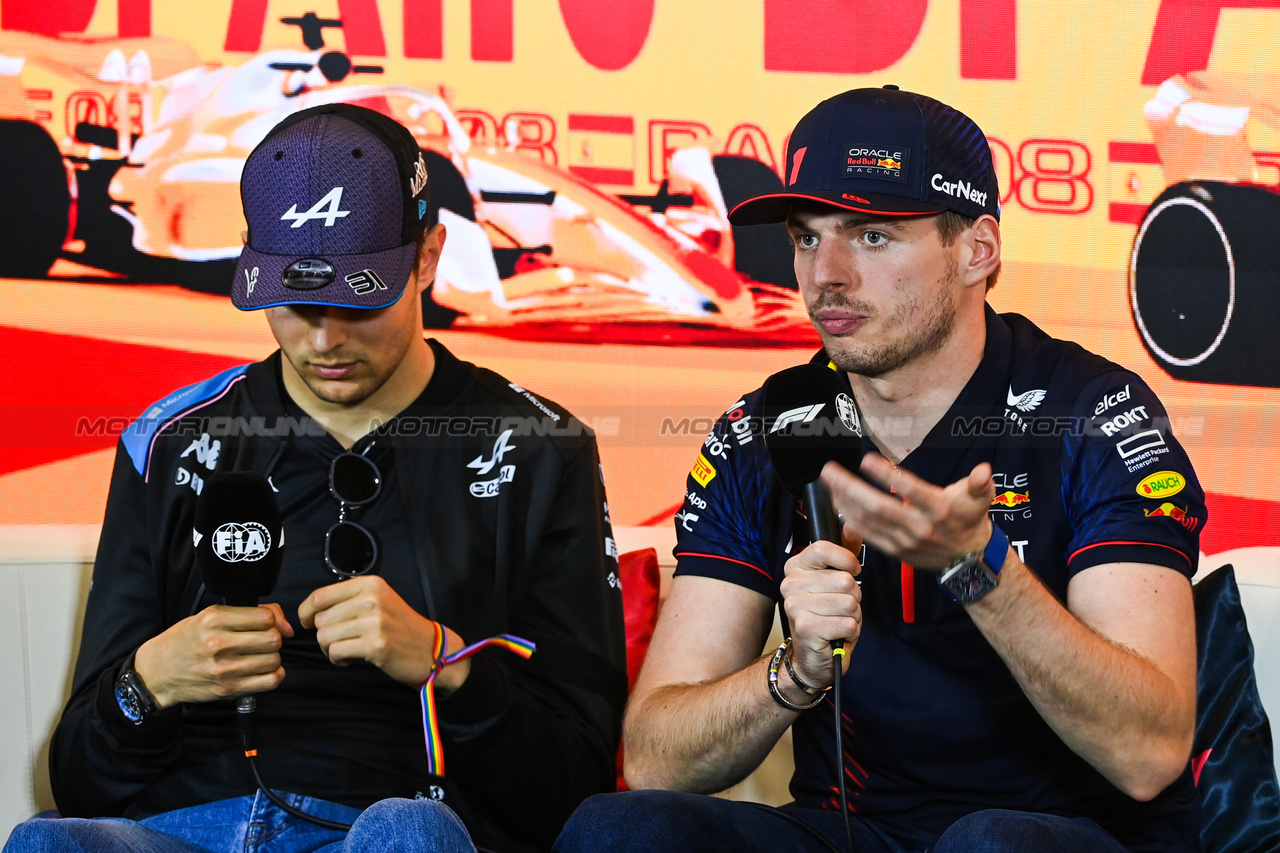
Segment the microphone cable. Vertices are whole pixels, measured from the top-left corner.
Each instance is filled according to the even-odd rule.
[[[269,801],[288,814],[295,817],[325,828],[345,832],[351,829],[351,824],[333,821],[310,814],[288,803],[267,786],[262,777],[256,763],[257,750],[254,744],[253,729],[254,715],[257,705],[255,696],[241,696],[236,705],[237,721],[245,756],[248,762],[256,784]]]
[[[839,794],[839,801],[844,823],[848,853],[856,853],[853,843],[850,814],[848,808],[846,784],[844,766],[843,731],[843,719],[841,707],[842,679],[842,662],[846,652],[844,646],[840,645],[832,650],[833,672],[833,698],[835,726],[836,771]]]

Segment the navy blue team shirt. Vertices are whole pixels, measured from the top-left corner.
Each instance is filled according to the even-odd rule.
[[[1130,799],[1066,747],[1038,714],[963,608],[939,588],[934,571],[916,570],[866,545],[861,556],[864,624],[843,683],[845,773],[851,811],[875,821],[910,849],[926,849],[953,822],[976,809],[1004,808],[1093,818],[1132,850],[1199,850],[1200,812],[1190,770],[1149,804]],[[938,486],[957,481],[983,460],[992,464],[998,492],[989,512],[1023,560],[1064,603],[1070,578],[1092,566],[1120,562],[1150,563],[1193,576],[1198,556],[1198,536],[1207,518],[1203,494],[1187,456],[1171,433],[1169,417],[1151,389],[1136,375],[1071,343],[1051,338],[1019,314],[998,315],[988,307],[985,357],[949,411],[899,466]],[[778,600],[785,560],[807,544],[795,501],[774,474],[762,435],[763,389],[750,393],[719,418],[690,472],[684,505],[676,515],[678,574],[719,578]],[[790,791],[799,806],[838,810],[831,699],[800,716],[793,728],[796,769]],[[862,451],[877,452],[863,430]]]

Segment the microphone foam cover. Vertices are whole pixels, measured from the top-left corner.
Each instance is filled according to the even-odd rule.
[[[274,590],[282,565],[283,529],[280,508],[274,491],[267,479],[260,474],[245,472],[216,473],[206,481],[196,505],[193,535],[196,565],[209,592],[230,604],[242,606],[256,605],[259,598],[268,595]]]
[[[810,363],[789,368],[771,376],[764,385],[765,411],[764,438],[774,467],[787,490],[798,497],[805,484],[817,480],[825,463],[834,460],[855,474],[861,460],[861,422],[851,393],[842,376],[824,364]]]

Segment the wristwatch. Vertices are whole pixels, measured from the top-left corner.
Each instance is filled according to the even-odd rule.
[[[157,711],[154,698],[134,669],[134,655],[131,654],[116,681],[115,694],[118,706],[123,716],[134,725],[140,725]]]
[[[939,576],[939,583],[958,603],[965,604],[976,602],[995,589],[999,581],[999,575],[1010,546],[1009,539],[993,521],[991,538],[983,551],[970,552],[955,559]]]

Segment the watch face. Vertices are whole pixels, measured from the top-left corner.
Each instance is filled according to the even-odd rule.
[[[942,583],[960,603],[971,603],[981,598],[997,586],[998,578],[976,559],[971,559],[949,571],[942,579]]]
[[[115,690],[118,705],[125,718],[136,725],[142,722],[144,714],[142,704],[138,695],[131,685],[118,683]]]

